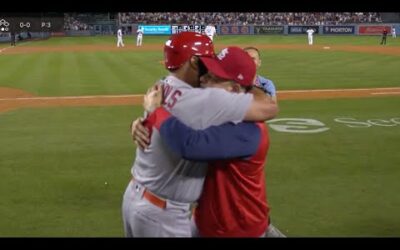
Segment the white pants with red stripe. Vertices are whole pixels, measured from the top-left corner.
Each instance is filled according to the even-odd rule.
[[[128,186],[124,194],[122,207],[122,211],[125,237],[191,237],[190,219],[191,209],[190,204],[181,203],[170,201],[168,201],[165,209],[156,206],[143,197],[144,187],[135,181],[131,181]]]

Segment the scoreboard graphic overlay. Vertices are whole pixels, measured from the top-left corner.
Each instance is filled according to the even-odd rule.
[[[0,32],[11,32],[13,31],[17,33],[20,32],[62,32],[64,28],[64,17],[29,17],[9,16],[5,16],[0,14]]]

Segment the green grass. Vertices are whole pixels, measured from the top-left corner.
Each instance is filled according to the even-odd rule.
[[[3,217],[0,221],[0,236],[122,236],[121,204],[123,191],[130,179],[130,170],[134,157],[135,148],[129,136],[129,126],[131,118],[140,114],[140,108],[122,107],[28,109],[0,114],[0,136],[2,142],[0,148],[0,175],[4,178],[0,185],[0,213]]]
[[[370,119],[380,119],[389,120],[396,117],[400,120],[399,110],[400,98],[368,98],[366,99],[352,99],[316,101],[285,101],[280,104],[282,111],[278,118],[302,118],[315,119],[322,122],[331,129],[325,132],[316,134],[299,134],[278,132],[271,129],[271,145],[268,157],[267,170],[267,188],[274,224],[291,236],[398,236],[400,229],[400,215],[397,210],[400,205],[400,197],[396,194],[400,187],[398,179],[400,175],[398,149],[400,145],[400,125],[389,127],[350,128],[344,124],[335,122],[334,119],[340,117],[351,117],[364,122]]]
[[[307,35],[262,35],[256,36],[248,35],[244,35],[240,36],[218,36],[214,38],[215,44],[244,44],[250,43],[255,44],[301,44],[306,45],[308,44]],[[357,36],[339,35],[335,36],[327,35],[314,35],[314,44],[317,45],[379,45],[381,38],[380,36]],[[400,46],[400,42],[399,39],[394,39],[388,36],[387,46]]]
[[[86,36],[84,37],[54,37],[47,39],[39,41],[34,41],[34,46],[59,46],[80,45],[106,45],[112,43],[114,43],[114,39],[116,45],[116,37],[110,36]]]
[[[148,87],[165,74],[163,67],[159,62],[162,58],[159,53],[153,52],[131,52],[127,53],[113,52],[102,52],[88,53],[68,52],[58,53],[55,52],[51,53],[35,53],[24,55],[4,55],[0,57],[0,65],[2,65],[2,73],[0,76],[0,86],[16,88],[20,88],[37,95],[63,96],[70,95],[122,94],[135,93],[144,93]]]
[[[307,44],[307,35],[261,35],[257,36],[249,35],[241,35],[237,36],[231,35],[227,35],[223,36],[217,36],[213,39],[216,45],[223,44],[264,44]],[[380,36],[357,36],[339,35],[335,36],[327,35],[315,35],[314,40],[316,45],[379,45],[381,38]],[[97,44],[103,44],[103,45],[116,43],[116,36],[93,36],[91,37],[57,37],[41,41],[35,42],[35,46],[85,45]],[[143,44],[158,44],[163,45],[169,36],[144,36]],[[131,35],[129,36],[124,36],[124,44],[136,44],[136,36]],[[395,39],[388,37],[387,42],[387,46],[400,46],[400,42],[399,39]]]
[[[385,55],[379,55],[362,53],[335,51],[323,51],[319,52],[309,51],[272,51],[264,51],[261,57],[263,65],[259,71],[260,74],[267,76],[274,81],[278,89],[282,90],[289,89],[312,89],[349,88],[378,87],[383,87],[400,86],[400,80],[395,73],[400,65],[400,57]]]
[[[96,52],[91,51],[83,52],[57,52],[22,54],[4,54],[0,56],[0,87],[6,87],[19,88],[40,96],[89,95],[108,94],[127,94],[142,93],[158,79],[167,74],[162,64],[163,56],[162,51],[122,51]],[[400,86],[400,80],[395,73],[400,66],[400,57],[396,55],[386,55],[366,53],[323,50],[319,51],[299,50],[265,49],[261,51],[262,66],[258,72],[262,75],[267,76],[274,81],[277,86],[278,90],[293,89],[387,87]],[[222,36],[217,38],[216,44],[234,44],[239,43],[244,46],[252,44],[280,44],[289,43],[302,44],[303,36]],[[33,42],[23,46],[59,46],[79,44],[109,44],[113,42],[114,37],[68,37],[64,38],[55,38],[38,42]],[[375,37],[363,37],[347,36],[327,37],[321,36],[321,39],[339,44],[351,44],[364,43],[372,46]],[[149,43],[162,43],[167,37],[155,37],[148,37]]]

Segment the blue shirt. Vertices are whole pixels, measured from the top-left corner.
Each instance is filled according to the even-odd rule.
[[[255,85],[262,88],[263,89],[265,93],[269,94],[271,96],[276,96],[276,89],[274,83],[269,79],[263,77],[259,75],[258,74],[256,80]]]

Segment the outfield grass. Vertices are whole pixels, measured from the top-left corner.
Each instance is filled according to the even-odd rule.
[[[223,43],[221,44],[243,43],[247,43],[250,41],[255,44],[301,44],[308,45],[307,35],[277,35],[253,36],[249,35],[249,36],[244,35],[242,36],[220,36],[215,37],[215,44]],[[339,35],[335,36],[327,35],[314,35],[314,44],[317,45],[379,45],[381,38],[380,36],[357,36]],[[387,46],[400,46],[400,42],[399,39],[394,39],[388,36]]]
[[[383,87],[400,86],[400,79],[394,74],[400,66],[400,56],[395,56],[381,55],[351,52],[333,51],[263,51],[262,58],[263,67],[259,70],[259,74],[267,76],[274,81],[278,89],[282,90],[293,89],[320,89],[343,88]]]
[[[213,39],[216,45],[223,44],[246,44],[250,43],[259,44],[302,44],[306,45],[308,42],[307,35],[261,35],[257,36],[249,35],[242,35],[238,36],[230,35],[226,35],[222,36],[217,36]],[[314,35],[314,43],[317,45],[379,45],[382,36],[365,36],[339,35],[335,36],[327,35]],[[88,37],[56,37],[46,40],[35,42],[35,46],[47,46],[51,45],[55,46],[66,45],[73,45],[78,44],[82,45],[101,44],[116,44],[117,41],[116,36],[92,36]],[[147,36],[145,35],[143,39],[143,44],[158,44],[163,45],[169,36]],[[400,46],[400,39],[394,39],[388,36],[387,41],[387,46]],[[136,36],[129,35],[123,38],[125,44],[136,44]]]
[[[96,52],[91,51],[83,52],[57,52],[22,54],[0,54],[0,66],[2,70],[0,77],[0,86],[19,88],[40,96],[88,95],[107,94],[129,94],[142,93],[158,79],[165,75],[166,71],[162,65],[163,55],[162,51],[126,51],[122,51]],[[400,81],[396,72],[400,66],[400,57],[396,55],[385,55],[368,53],[320,50],[297,50],[263,49],[261,57],[263,65],[259,71],[261,75],[267,76],[274,81],[279,90],[292,89],[387,87],[400,86]],[[257,43],[302,43],[303,36],[258,36],[252,37],[244,36],[228,37],[217,37],[216,43],[232,44],[239,43],[244,46]],[[53,38],[48,40],[27,44],[24,46],[59,46],[71,44],[110,44],[115,37],[68,37],[66,38]],[[338,44],[342,43],[353,44],[355,40],[361,43],[371,44],[376,37],[359,37],[340,36],[336,37],[320,37]],[[150,42],[161,43],[168,37],[149,37]]]
[[[165,75],[165,71],[159,62],[163,58],[156,52],[139,52],[135,53],[105,52],[81,53],[77,52],[54,52],[52,53],[35,53],[24,55],[4,55],[0,57],[0,64],[2,67],[2,73],[0,76],[0,86],[18,88],[23,89],[36,95],[49,96],[82,95],[113,94],[144,93],[147,88],[160,78]]]

